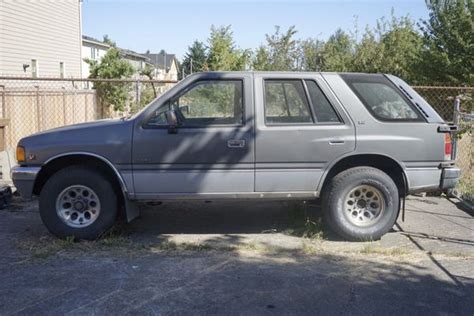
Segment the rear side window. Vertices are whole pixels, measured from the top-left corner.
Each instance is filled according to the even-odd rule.
[[[326,97],[321,90],[314,81],[310,80],[305,80],[306,84],[311,101],[316,117],[317,121],[323,123],[328,123],[341,122],[338,116]]]
[[[386,78],[381,75],[341,75],[341,76],[359,98],[373,116],[384,121],[420,121],[423,119],[418,112],[406,97],[397,90]]]
[[[265,80],[265,118],[267,124],[284,124],[313,123],[313,120],[304,88],[303,84],[301,80]]]

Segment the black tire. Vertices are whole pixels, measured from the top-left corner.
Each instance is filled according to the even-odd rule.
[[[353,241],[363,241],[378,240],[393,227],[396,221],[399,210],[399,194],[398,189],[392,178],[382,171],[378,169],[370,167],[355,167],[346,170],[335,176],[330,182],[323,195],[323,207],[325,214],[325,219],[333,230],[345,239]],[[346,197],[360,186],[368,186],[376,189],[383,199],[383,210],[373,223],[365,224],[367,226],[360,226],[353,223],[354,219],[350,219],[351,213],[350,206],[346,205]]]
[[[39,203],[40,216],[44,224],[52,234],[60,238],[73,237],[77,240],[94,240],[101,236],[104,232],[111,228],[115,222],[117,214],[117,196],[109,180],[101,173],[82,166],[72,166],[61,170],[51,176],[43,187],[40,194]],[[86,186],[94,191],[100,202],[100,211],[96,219],[89,225],[85,227],[71,227],[59,216],[56,210],[56,200],[63,190],[74,185]]]

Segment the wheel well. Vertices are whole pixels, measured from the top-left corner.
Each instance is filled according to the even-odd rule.
[[[109,180],[113,187],[119,200],[119,205],[123,205],[124,201],[124,197],[120,182],[115,172],[107,163],[100,159],[92,156],[82,155],[69,155],[67,156],[59,157],[51,161],[42,167],[36,179],[33,190],[33,195],[39,195],[46,181],[55,173],[64,168],[72,166],[85,166],[102,173]]]
[[[326,188],[327,183],[335,176],[345,170],[354,167],[367,166],[376,168],[381,170],[390,176],[397,186],[400,196],[406,195],[407,189],[405,174],[399,163],[392,159],[386,156],[373,154],[360,154],[362,155],[357,155],[346,157],[337,162],[330,170],[323,182],[322,191]]]

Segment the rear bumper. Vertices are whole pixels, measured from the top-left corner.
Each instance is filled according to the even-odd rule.
[[[422,168],[410,168],[406,169],[406,174],[409,188],[408,193],[412,194],[412,193],[436,191],[442,190],[443,191],[453,188],[457,185],[460,177],[460,169],[454,166],[454,163],[450,163],[442,164],[438,167]]]
[[[456,167],[450,167],[448,168],[443,168],[442,170],[440,184],[440,189],[444,191],[445,190],[453,188],[456,186],[459,180],[461,173],[460,169]]]
[[[11,171],[11,176],[14,184],[17,190],[22,197],[26,199],[32,198],[34,185],[38,174],[41,168],[39,167],[30,167],[14,166]]]

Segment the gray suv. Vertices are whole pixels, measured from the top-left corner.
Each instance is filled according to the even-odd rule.
[[[128,221],[139,215],[137,202],[150,200],[235,199],[322,199],[326,220],[337,233],[349,240],[378,239],[394,225],[404,196],[415,192],[448,189],[456,186],[460,173],[451,160],[451,143],[450,134],[454,127],[446,124],[427,102],[402,80],[394,76],[378,74],[331,73],[239,72],[210,72],[190,75],[134,116],[115,120],[104,120],[53,129],[21,139],[17,149],[18,166],[11,171],[15,186],[23,197],[39,196],[39,207],[42,220],[49,230],[58,237],[74,236],[79,239],[95,239],[114,224],[119,212],[123,211]]]

